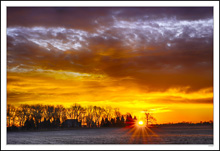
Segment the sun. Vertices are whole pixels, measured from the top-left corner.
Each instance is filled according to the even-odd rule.
[[[138,124],[139,126],[143,126],[144,124],[144,123],[141,119],[139,122],[138,120]]]

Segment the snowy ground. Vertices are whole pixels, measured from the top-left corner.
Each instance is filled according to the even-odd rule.
[[[150,130],[133,128],[134,129],[122,128],[111,128],[89,129],[67,130],[53,131],[31,132],[7,132],[7,144],[213,144],[213,131],[212,127],[198,126],[200,127],[169,127],[151,128]]]

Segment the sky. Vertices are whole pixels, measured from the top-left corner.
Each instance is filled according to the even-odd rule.
[[[68,107],[75,102],[84,106],[93,105],[118,107],[122,113],[132,113],[141,119],[146,109],[156,117],[158,123],[177,122],[187,121],[196,122],[213,120],[213,7],[111,7],[65,7],[61,8],[55,7],[7,7],[7,102],[14,105],[25,104],[61,104]]]

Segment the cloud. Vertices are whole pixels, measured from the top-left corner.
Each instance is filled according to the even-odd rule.
[[[7,48],[8,72],[35,72],[48,71],[57,75],[57,72],[62,71],[66,76],[59,76],[70,78],[72,73],[76,73],[82,75],[101,75],[115,80],[121,85],[129,87],[136,87],[144,92],[158,91],[162,92],[172,88],[190,87],[186,91],[188,93],[213,86],[213,23],[212,8],[205,7],[197,8],[186,8],[181,8],[80,8],[8,8]]]
[[[49,50],[51,49],[58,49],[63,51],[70,50],[78,50],[80,49],[89,50],[94,44],[102,42],[107,43],[107,47],[110,44],[121,43],[119,44],[126,48],[128,47],[132,51],[144,50],[147,51],[149,47],[156,47],[160,48],[162,46],[167,50],[172,50],[179,46],[179,40],[183,43],[194,43],[199,41],[201,43],[203,40],[205,46],[210,45],[212,41],[213,27],[213,19],[211,18],[203,20],[199,20],[191,21],[185,20],[181,21],[174,19],[163,19],[151,21],[145,20],[136,20],[131,22],[117,19],[115,18],[111,26],[103,26],[97,27],[95,32],[89,32],[85,30],[79,30],[61,27],[51,27],[47,28],[43,27],[9,27],[7,30],[7,35],[13,38],[13,44],[15,45],[18,43],[32,42],[36,44]],[[162,45],[159,47],[157,46]]]
[[[82,29],[92,31],[98,25],[102,24],[107,26],[111,24],[113,17],[117,17],[121,19],[121,18],[132,21],[133,20],[143,18],[147,18],[150,20],[160,19],[165,17],[170,18],[176,17],[179,20],[192,20],[205,19],[213,17],[213,7],[119,7],[115,8],[111,7],[7,7],[7,18],[8,26],[24,26],[28,27],[33,26],[45,26],[49,27],[62,26],[69,28]]]
[[[145,91],[139,88],[137,84],[128,82],[121,82],[125,79],[118,79],[106,77],[101,77],[97,75],[93,76],[94,75],[86,76],[88,75],[81,76],[76,73],[68,73],[68,75],[65,75],[66,71],[30,71],[20,70],[20,72],[8,72],[7,79],[8,79],[7,92],[7,96],[8,102],[18,103],[25,102],[39,102],[47,103],[57,101],[63,104],[70,104],[74,102],[93,102],[94,104],[102,102],[102,105],[107,104],[104,102],[116,104],[120,102],[121,106],[129,106],[134,105],[138,108],[139,107],[148,107],[152,104],[162,104],[166,105],[179,104],[209,104],[213,102],[213,97],[212,88],[199,90],[194,92],[185,92],[189,88],[174,89],[170,89],[163,92],[157,89],[153,92]]]

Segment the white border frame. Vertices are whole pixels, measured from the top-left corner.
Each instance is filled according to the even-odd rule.
[[[217,1],[52,1],[54,2],[48,1],[2,1],[1,4],[1,52],[1,149],[4,150],[51,150],[74,150],[72,149],[81,150],[99,150],[103,149],[122,150],[147,150],[145,149],[154,150],[189,150],[219,150],[219,2]],[[7,145],[6,138],[6,94],[7,94],[6,90],[7,66],[6,68],[7,57],[6,52],[7,48],[6,43],[6,33],[7,25],[6,27],[7,13],[6,15],[7,6],[22,6],[27,7],[34,6],[32,7],[42,6],[44,7],[49,6],[51,7],[56,6],[63,7],[61,6],[76,7],[80,6],[91,7],[111,6],[114,7],[127,6],[134,7],[138,6],[142,7],[159,6],[164,7],[168,6],[172,7],[181,6],[193,6],[197,7],[202,6],[209,6],[214,7],[214,54],[213,52],[214,60],[214,83],[214,98],[213,102],[214,106],[214,145]]]

